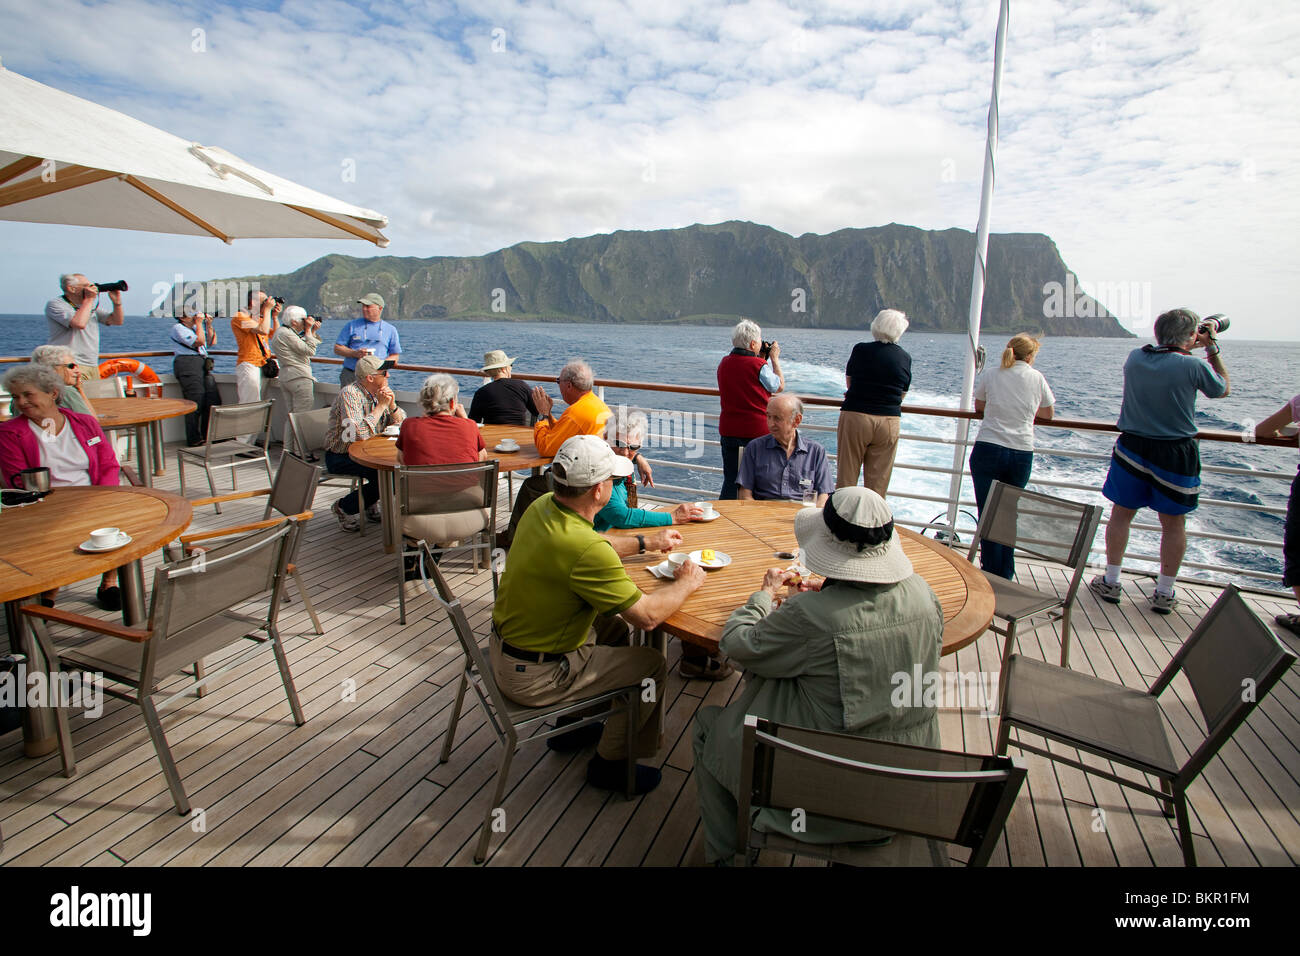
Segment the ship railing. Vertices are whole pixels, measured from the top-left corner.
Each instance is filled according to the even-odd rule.
[[[718,398],[717,388],[596,378],[595,385],[602,400],[608,388],[648,394],[644,402],[628,408],[645,412],[652,422],[686,414],[717,429],[717,413],[678,409],[650,403],[656,394]],[[976,502],[958,493],[956,505],[969,524],[950,529],[946,518],[953,501],[952,493],[937,495],[908,489],[894,481],[889,497],[939,505],[939,514],[929,522],[898,518],[898,524],[932,532],[955,547],[974,531]],[[1038,444],[1035,458],[1050,457],[1094,463],[1095,483],[1043,477],[1041,467],[1031,479],[1032,487],[1082,493],[1104,505],[1099,491],[1110,459],[1110,454],[1053,444]],[[1244,578],[1280,587],[1280,574],[1219,561],[1213,564],[1188,558],[1181,565],[1204,573],[1193,579],[1239,583]],[[1211,541],[1281,553],[1282,540],[1199,529],[1188,524],[1188,542]],[[1286,508],[1201,495],[1197,515],[1203,523],[1215,514],[1237,510],[1285,517]],[[657,472],[654,489],[643,491],[641,497],[672,504],[716,494],[716,489],[661,480]],[[799,395],[805,407],[804,431],[834,433],[836,426],[817,422],[818,413],[837,414],[841,401],[823,396]],[[1203,464],[1201,474],[1290,482],[1295,473]],[[1056,418],[1036,421],[1038,427],[1051,431],[1119,432],[1112,422]],[[720,478],[723,468],[693,459],[683,461],[642,453],[655,469],[685,470]],[[904,404],[903,416],[925,416],[951,421],[980,418],[976,413],[958,409]],[[902,432],[899,443],[928,443],[963,449],[957,461],[965,462],[974,440]],[[477,382],[484,378],[478,369],[399,363],[397,370],[444,374]],[[894,470],[969,478],[965,468],[895,460]],[[1195,436],[1202,442],[1239,444],[1244,440],[1240,432],[1205,430]],[[670,447],[683,436],[653,430],[646,437],[646,448]],[[1258,436],[1255,446],[1296,449],[1296,440]],[[1130,549],[1125,555],[1126,571],[1130,562],[1160,563],[1158,555]],[[515,371],[512,378],[553,385],[553,374],[533,374]],[[172,352],[142,351],[100,356],[101,358],[170,356]],[[1160,534],[1160,525],[1144,521],[1133,521],[1133,531]],[[695,435],[690,442],[703,448],[720,448],[720,441]],[[1099,532],[1091,552],[1104,560],[1104,534]],[[342,365],[342,358],[321,355],[312,360],[320,365]],[[234,356],[234,351],[210,350],[213,356]],[[0,363],[26,360],[19,358],[0,358]],[[685,496],[681,498],[664,497],[664,492]]]

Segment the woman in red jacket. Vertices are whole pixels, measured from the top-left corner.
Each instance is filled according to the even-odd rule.
[[[20,471],[41,466],[50,470],[50,486],[119,485],[120,469],[110,443],[94,416],[71,411],[57,404],[63,381],[55,370],[42,365],[25,365],[10,371],[4,378],[5,389],[13,396],[17,417],[0,423],[0,477],[5,487],[21,488]],[[100,606],[107,610],[121,610],[121,598],[115,569],[104,574],[97,595]],[[56,589],[43,594],[40,602],[52,607]]]

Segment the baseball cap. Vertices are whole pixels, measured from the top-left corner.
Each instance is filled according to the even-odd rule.
[[[553,459],[551,475],[555,481],[568,487],[582,488],[595,485],[610,477],[626,477],[635,470],[632,461],[616,454],[602,438],[589,434],[568,439],[561,447]]]
[[[395,363],[390,360],[382,360],[372,355],[367,355],[358,359],[355,368],[355,374],[358,379],[366,376],[391,369]]]
[[[385,302],[381,295],[377,293],[369,293],[357,300],[359,304],[379,306],[381,308],[385,308]]]

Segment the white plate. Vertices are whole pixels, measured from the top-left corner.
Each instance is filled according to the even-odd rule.
[[[689,553],[689,558],[703,568],[708,569],[717,569],[725,567],[731,564],[732,560],[731,556],[719,551],[715,551],[715,559],[713,563],[705,563],[702,558],[702,550],[696,550]]]
[[[81,551],[93,553],[105,552],[115,550],[124,546],[132,541],[131,537],[125,533],[121,533],[117,543],[105,546],[98,546],[93,544],[89,539],[78,547]]]
[[[711,516],[692,519],[693,521],[702,522],[710,522],[716,520],[721,517],[720,512],[715,511]]]
[[[520,451],[520,446],[503,446],[501,443],[493,447],[495,451],[503,453],[514,453]]]

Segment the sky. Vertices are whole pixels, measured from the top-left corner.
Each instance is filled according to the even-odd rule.
[[[921,228],[974,230],[978,216],[998,3],[987,0],[830,0],[475,2],[348,3],[343,0],[175,3],[147,0],[0,0],[0,59],[4,67],[203,144],[223,147],[256,166],[389,217],[387,250],[356,241],[219,240],[0,221],[0,313],[39,313],[65,271],[130,281],[127,314],[147,312],[155,283],[291,271],[324,254],[417,256],[482,254],[523,241],[549,241],[625,229],[661,229],[736,219],[762,223],[795,235],[899,222]],[[1147,336],[1157,313],[1178,306],[1231,316],[1233,337],[1300,340],[1300,79],[1300,5],[1291,0],[1216,2],[1013,0],[1006,49],[991,231],[1044,233],[1054,240],[1067,266],[1135,332]]]

